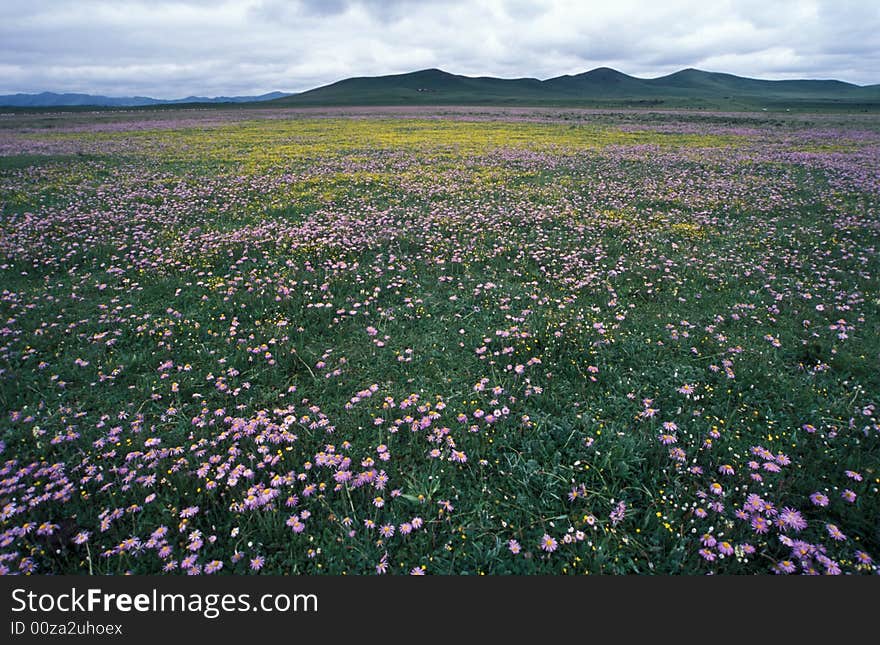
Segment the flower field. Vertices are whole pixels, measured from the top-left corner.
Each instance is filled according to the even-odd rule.
[[[880,557],[880,122],[877,116],[630,112],[477,108],[350,109],[346,110],[197,110],[0,115],[0,572],[125,574],[877,574]]]

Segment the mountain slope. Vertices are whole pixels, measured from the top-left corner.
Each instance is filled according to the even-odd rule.
[[[670,107],[793,108],[880,109],[880,86],[859,86],[835,80],[762,80],[690,69],[653,79],[636,78],[609,68],[598,68],[581,74],[561,76],[541,81],[533,78],[507,79],[461,76],[435,69],[385,76],[352,78],[269,102],[279,106],[438,104],[562,105],[661,105]]]
[[[501,79],[489,77],[474,78],[451,74],[437,69],[428,69],[410,73],[375,77],[359,77],[347,79],[275,101],[274,104],[320,105],[329,104],[344,105],[394,103],[422,103],[466,101],[486,102],[520,101],[524,99],[540,100],[545,93],[542,81],[535,79]]]

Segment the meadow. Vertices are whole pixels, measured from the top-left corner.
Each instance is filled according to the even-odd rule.
[[[320,110],[194,110],[0,115],[0,572],[8,574],[877,574],[880,555],[880,266],[880,116],[424,107]]]

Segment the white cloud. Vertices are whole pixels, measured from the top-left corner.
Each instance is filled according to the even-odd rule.
[[[250,94],[276,90],[299,91],[351,76],[396,73],[434,66],[462,74],[545,78],[606,65],[637,76],[659,76],[688,66],[763,78],[834,77],[863,84],[880,82],[880,4],[840,0],[647,1],[505,0],[428,2],[419,0],[226,0],[143,1],[125,0],[33,0],[0,5],[0,93],[49,90],[176,97],[186,95]]]

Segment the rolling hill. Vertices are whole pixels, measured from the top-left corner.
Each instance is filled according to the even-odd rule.
[[[321,87],[268,102],[267,105],[288,106],[436,104],[495,105],[647,106],[758,109],[817,109],[880,110],[880,85],[861,86],[834,80],[763,80],[691,69],[652,79],[637,78],[609,68],[598,68],[581,74],[561,76],[544,80],[529,78],[508,79],[462,76],[435,69],[386,76],[350,78]]]

